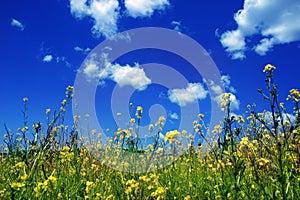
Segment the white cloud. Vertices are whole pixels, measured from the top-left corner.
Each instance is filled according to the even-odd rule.
[[[164,10],[166,6],[170,5],[168,0],[125,0],[125,6],[127,10],[128,15],[135,18],[138,17],[148,17],[152,16],[155,10]]]
[[[263,111],[265,112],[257,113],[259,114],[257,115],[262,117],[263,116],[262,120],[263,119],[266,120],[268,122],[273,121],[272,112],[268,111]],[[295,115],[287,113],[282,113],[283,121],[289,121],[293,123],[297,122],[296,121],[296,119]],[[278,121],[281,118],[277,118]]]
[[[110,63],[107,59],[107,54],[103,54],[102,57],[102,62],[104,62],[100,65],[105,67],[104,68],[100,68],[99,66],[100,64],[92,60],[88,62],[83,70],[83,72],[89,80],[90,79],[100,79],[100,84],[101,82],[102,84],[105,79],[109,79],[115,81],[120,87],[127,86],[131,86],[136,89],[142,91],[140,90],[144,90],[148,87],[147,86],[151,84],[151,80],[147,77],[144,71],[137,62],[134,66],[126,65],[122,66],[118,63],[114,64]]]
[[[89,65],[88,63],[84,69],[83,68],[83,73],[85,74],[88,79],[93,79],[99,77],[99,72],[100,72],[99,68],[96,63],[89,63]]]
[[[88,78],[93,79],[98,77],[99,75],[99,69],[97,65],[95,64],[97,63],[91,63],[87,65],[86,66],[83,70],[83,72],[87,77]]]
[[[181,32],[182,28],[182,25],[180,21],[172,21],[171,24],[174,28],[173,29],[178,32]]]
[[[66,59],[64,56],[57,56],[55,57],[54,55],[48,54],[44,56],[42,61],[45,63],[49,63],[53,61],[53,60],[57,62],[55,63],[63,63],[68,67],[72,66],[71,65]]]
[[[78,46],[75,46],[74,49],[76,52],[81,52],[85,54],[88,54],[91,50],[91,49],[87,47],[86,49],[85,47],[85,49]]]
[[[226,89],[227,89],[232,93],[236,93],[236,89],[231,85],[231,79],[230,81],[231,77],[228,75],[223,75],[222,74],[221,79],[225,88]]]
[[[268,39],[269,38],[265,38],[261,40],[260,43],[261,44],[258,44],[255,48],[256,53],[260,55],[266,55],[266,54],[269,50],[273,48],[274,44],[274,38]]]
[[[228,31],[221,35],[221,42],[226,51],[230,53],[235,59],[242,59],[245,57],[243,52],[245,49],[245,45],[246,45],[244,37],[242,34],[243,33],[239,30],[234,30],[236,31]]]
[[[223,91],[222,87],[220,85],[212,84],[210,87],[211,90],[216,94],[221,94]]]
[[[19,21],[15,19],[12,19],[11,22],[11,26],[18,28],[21,32],[22,31],[25,29],[25,26]]]
[[[137,64],[133,67],[132,67],[128,65],[124,66],[120,66],[119,64],[116,64],[112,66],[112,72],[111,79],[115,81],[121,87],[128,85],[133,87],[138,90],[142,90],[146,89],[149,84],[151,84],[151,80],[147,77],[143,69],[138,66],[140,65]]]
[[[81,19],[85,17],[91,17],[94,21],[94,25],[92,28],[92,33],[93,33],[95,37],[100,37],[102,35],[107,38],[109,38],[115,34],[116,34],[118,29],[117,26],[117,22],[119,15],[119,11],[120,9],[118,0],[89,0],[91,1],[85,0],[70,0],[70,4],[71,12],[73,15],[79,19]]]
[[[57,56],[56,58],[56,62],[59,63],[63,62],[61,63],[63,63],[68,67],[69,67],[72,65],[67,61],[66,57],[62,56]]]
[[[239,10],[235,15],[234,18],[238,26],[236,30],[227,31],[221,35],[220,41],[227,52],[231,55],[233,59],[241,59],[245,58],[245,52],[248,50],[253,50],[260,55],[264,55],[276,45],[289,43],[291,42],[300,41],[300,1],[298,0],[278,0],[271,1],[265,0],[245,0],[243,9]],[[255,36],[262,37],[258,43],[251,42],[251,37]]]
[[[173,113],[171,113],[170,116],[171,119],[175,119],[175,120],[179,119],[179,117],[177,113],[175,112]]]
[[[201,83],[189,83],[187,87],[183,89],[170,89],[168,92],[168,96],[170,101],[179,105],[180,106],[185,106],[190,103],[192,103],[198,100],[205,99],[208,93],[208,91],[206,91]]]
[[[213,80],[207,80],[203,79],[203,82],[211,89],[214,94],[219,95],[224,92],[222,87],[221,86],[216,84]],[[222,75],[221,78],[222,84],[223,82],[223,87],[227,90],[232,93],[236,93],[236,89],[231,85],[231,79],[230,81],[231,77],[228,75]]]
[[[43,62],[44,62],[48,63],[52,61],[53,60],[53,56],[49,54],[45,56],[44,55]]]

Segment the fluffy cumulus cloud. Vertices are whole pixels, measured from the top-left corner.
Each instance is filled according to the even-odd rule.
[[[124,66],[121,66],[118,64],[112,66],[112,70],[111,79],[115,81],[121,87],[128,85],[133,87],[138,90],[142,90],[146,89],[149,84],[151,84],[151,80],[147,77],[143,69],[138,66],[140,65],[136,64],[136,65],[132,67],[128,65]]]
[[[271,1],[267,0],[245,0],[243,9],[239,10],[235,15],[234,18],[238,26],[236,30],[231,30],[227,31],[221,35],[220,40],[226,51],[231,55],[233,59],[241,59],[245,58],[245,52],[248,50],[253,50],[260,55],[264,55],[276,45],[289,43],[291,42],[300,41],[300,0],[275,0]],[[257,43],[251,43],[251,38],[259,36],[260,38]]]
[[[168,92],[168,96],[170,101],[179,105],[180,106],[185,106],[190,103],[196,102],[198,100],[205,99],[208,93],[208,91],[204,89],[203,85],[200,83],[189,83],[186,88],[178,89],[170,89]]]
[[[151,17],[155,10],[164,10],[166,6],[170,5],[168,0],[125,0],[125,6],[127,10],[128,15],[135,18],[138,17]]]
[[[53,60],[53,56],[49,54],[47,55],[45,55],[43,59],[43,62],[49,63],[50,62]]]
[[[16,27],[18,30],[23,31],[25,28],[25,26],[19,21],[15,19],[12,19],[11,22],[11,26]]]
[[[85,17],[89,17],[93,19],[94,20],[94,24],[92,28],[92,32],[96,37],[100,37],[102,35],[107,38],[111,37],[112,36],[116,33],[118,29],[117,26],[117,22],[119,15],[119,11],[120,9],[118,0],[89,0],[91,1],[85,0],[70,0],[70,4],[71,12],[73,15],[79,19],[81,19]]]
[[[105,38],[109,38],[113,36],[118,32],[118,28],[117,24],[119,19],[123,16],[128,16],[136,18],[139,17],[151,17],[155,10],[164,10],[169,4],[169,0],[126,0],[122,1],[114,0],[70,0],[70,9],[73,16],[79,19],[82,19],[86,17],[93,19],[94,23],[92,28],[92,32],[96,38],[97,37],[104,36]],[[119,2],[124,4],[126,15],[121,14],[121,7]]]
[[[121,66],[121,65],[117,63],[113,64],[106,60],[106,56],[102,55],[104,60],[102,64],[100,64],[92,60],[88,62],[83,70],[83,72],[88,80],[94,80],[96,79],[100,81],[100,84],[104,83],[105,80],[108,79],[112,80],[117,83],[120,87],[129,86],[141,91],[146,89],[148,85],[152,84],[151,83],[151,79],[148,78],[145,72],[137,63],[133,66],[128,65]],[[105,67],[100,68],[100,65]]]

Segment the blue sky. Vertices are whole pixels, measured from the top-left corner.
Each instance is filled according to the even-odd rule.
[[[13,130],[22,126],[22,115],[23,97],[29,97],[28,107],[29,123],[46,120],[45,109],[50,108],[54,111],[59,109],[60,103],[64,96],[65,88],[69,85],[73,85],[78,71],[87,56],[97,45],[118,33],[135,28],[148,27],[161,27],[177,31],[192,38],[204,47],[219,69],[227,91],[235,93],[235,104],[234,113],[243,113],[247,104],[256,102],[260,110],[265,108],[262,98],[257,92],[257,88],[264,88],[264,74],[262,70],[265,65],[270,63],[276,66],[275,80],[279,85],[280,99],[285,100],[289,90],[293,88],[299,88],[300,19],[300,2],[296,0],[244,0],[228,1],[214,0],[203,2],[195,0],[184,1],[174,0],[76,0],[64,1],[60,0],[26,1],[6,0],[0,2],[0,45],[0,64],[2,72],[0,76],[0,137],[4,131],[4,123]],[[110,64],[109,75],[105,76],[100,76],[97,68],[90,68],[86,70],[86,75],[95,75],[99,79],[103,78],[104,84],[99,84],[95,98],[97,114],[103,128],[113,128],[113,115],[110,110],[111,92],[116,85],[121,85],[123,89],[129,87],[136,89],[130,100],[136,105],[143,105],[145,116],[142,124],[146,125],[152,122],[147,113],[152,109],[167,116],[167,124],[169,129],[176,129],[180,121],[180,106],[184,107],[196,102],[200,105],[200,111],[210,116],[210,96],[207,92],[207,85],[201,76],[196,75],[189,64],[173,55],[160,51],[149,50],[133,52]],[[175,90],[153,84],[141,64],[154,62],[161,63],[177,70],[182,74],[186,76],[190,83]],[[73,118],[71,112],[67,119]],[[174,100],[173,93],[178,95]],[[164,110],[157,104],[164,106]]]

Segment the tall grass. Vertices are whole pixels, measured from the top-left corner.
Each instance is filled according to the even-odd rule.
[[[24,97],[23,126],[14,133],[7,128],[4,138],[5,147],[3,147],[0,159],[0,199],[186,199],[300,199],[300,115],[299,106],[300,92],[296,89],[291,90],[287,100],[294,105],[294,109],[288,113],[284,106],[283,102],[279,102],[277,88],[273,78],[274,66],[268,64],[264,69],[266,76],[266,89],[258,91],[269,105],[269,109],[263,112],[257,113],[255,104],[247,107],[247,112],[242,116],[231,115],[231,93],[225,93],[220,96],[222,109],[224,110],[224,120],[211,131],[205,123],[203,114],[199,114],[199,118],[193,122],[194,133],[189,134],[184,131],[180,132],[176,130],[166,133],[164,141],[159,141],[159,135],[163,133],[164,117],[159,118],[157,124],[149,126],[149,131],[155,131],[152,143],[141,149],[140,141],[133,136],[138,133],[140,121],[142,117],[142,107],[137,107],[136,118],[131,119],[130,126],[125,130],[118,129],[107,145],[103,145],[100,139],[102,134],[91,129],[89,143],[83,137],[78,128],[79,115],[74,117],[74,123],[71,127],[64,124],[64,116],[68,105],[73,96],[73,87],[68,87],[66,93],[66,99],[61,102],[61,106],[58,112],[53,112],[49,109],[46,110],[47,124],[37,123],[30,129],[27,120],[27,105],[28,99]],[[189,149],[170,165],[156,161],[167,152],[167,146],[172,149],[180,148],[184,139]],[[139,159],[144,153],[148,155],[145,160],[140,160],[140,167],[151,168],[149,161],[157,167],[155,171],[149,169],[147,173],[132,173],[131,159]],[[195,133],[200,140],[199,145],[195,146],[194,137]],[[129,152],[138,156],[130,157],[123,156]],[[100,152],[101,159],[94,154],[91,150]],[[119,165],[120,171],[114,170],[115,165]],[[172,158],[177,158],[176,152],[168,151],[174,154]]]

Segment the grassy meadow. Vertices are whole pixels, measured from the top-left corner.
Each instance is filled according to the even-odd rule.
[[[143,108],[139,106],[135,108],[137,114],[130,121],[130,125],[127,130],[118,129],[108,143],[104,145],[100,140],[102,134],[90,129],[89,140],[83,137],[78,127],[78,122],[85,116],[74,116],[74,123],[69,125],[64,124],[64,118],[73,96],[73,87],[69,86],[66,90],[66,98],[62,102],[58,111],[46,110],[46,123],[27,124],[27,106],[28,98],[24,97],[23,124],[15,133],[5,126],[6,132],[3,139],[4,145],[0,150],[1,154],[0,159],[0,199],[144,199],[185,199],[300,199],[300,112],[299,108],[300,92],[296,89],[291,89],[285,104],[293,104],[293,110],[286,110],[284,103],[278,100],[277,86],[273,78],[276,68],[268,64],[263,70],[266,75],[266,88],[258,91],[269,105],[269,109],[263,112],[257,112],[255,104],[248,106],[245,114],[238,116],[231,114],[231,93],[225,93],[220,96],[222,109],[224,113],[224,120],[211,131],[204,121],[206,116],[201,113],[192,125],[195,133],[189,134],[184,131],[180,132],[176,130],[165,133],[163,127],[165,120],[164,116],[160,117],[157,123],[149,126],[149,131],[155,131],[154,144],[149,144],[143,149],[139,148],[138,141],[133,136],[137,134],[142,116]],[[184,142],[188,150],[180,157],[174,147],[180,148]],[[145,173],[131,173],[134,167],[146,169]],[[161,132],[166,136],[162,142],[158,142]],[[132,166],[138,160],[140,165]],[[91,153],[92,149],[100,154]],[[195,135],[199,138],[199,142],[195,140]]]

